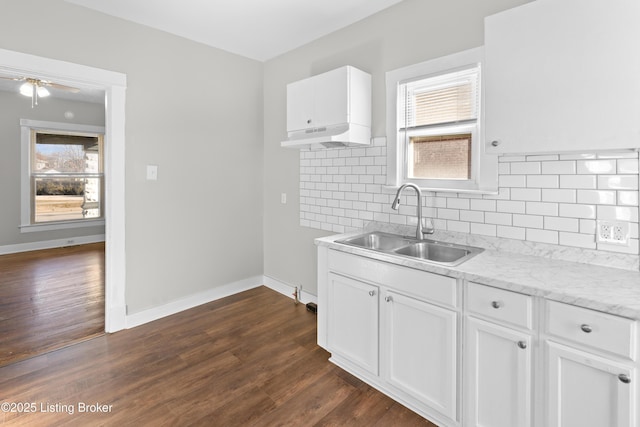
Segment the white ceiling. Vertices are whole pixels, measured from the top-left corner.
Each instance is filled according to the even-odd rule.
[[[402,1],[398,0],[128,0],[66,0],[66,1],[170,33],[214,47],[260,61],[268,60],[346,26]]]

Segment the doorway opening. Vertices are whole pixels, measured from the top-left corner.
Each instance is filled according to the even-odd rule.
[[[98,247],[94,255],[102,251],[103,264],[97,263],[97,271],[89,272],[89,276],[102,269],[104,276],[103,332],[114,332],[126,328],[125,283],[126,275],[125,265],[124,188],[125,190],[124,173],[125,166],[124,159],[125,135],[124,131],[126,75],[111,71],[23,53],[0,49],[0,75],[20,75],[82,89],[101,90],[104,94],[105,116],[104,151],[104,202],[105,240],[103,248]]]

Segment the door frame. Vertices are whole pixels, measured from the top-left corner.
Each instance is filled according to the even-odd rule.
[[[72,86],[101,89],[105,91],[105,332],[114,332],[126,328],[126,313],[125,292],[126,276],[125,237],[125,106],[126,74],[14,51],[0,49],[0,73],[12,75],[24,75],[45,80],[53,80],[59,83]]]

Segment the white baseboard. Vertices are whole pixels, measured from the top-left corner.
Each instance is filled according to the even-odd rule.
[[[203,292],[153,308],[136,313],[126,315],[126,328],[131,328],[207,303],[241,292],[258,287],[263,285],[293,299],[294,286],[285,283],[267,276],[256,276],[235,282]],[[317,296],[305,291],[302,289],[300,300],[303,303],[313,302],[317,304]]]
[[[295,286],[283,282],[268,276],[263,276],[263,285],[293,299],[293,295],[295,288]],[[317,305],[317,296],[305,291],[304,288],[300,291],[299,300],[303,303],[313,302]]]
[[[88,236],[72,237],[61,239],[34,242],[18,244],[0,246],[0,255],[24,252],[47,249],[72,246],[92,243],[103,242],[105,241],[105,237],[104,233],[99,235],[92,235]]]
[[[126,315],[126,328],[132,328],[164,317],[213,301],[244,291],[261,286],[263,283],[263,276],[256,276],[235,282],[187,297],[156,307],[132,314]]]

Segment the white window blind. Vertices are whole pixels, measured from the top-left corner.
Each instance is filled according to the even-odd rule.
[[[399,99],[398,122],[401,131],[407,131],[418,128],[476,121],[478,116],[479,90],[479,67],[456,71],[441,75],[399,83]]]

